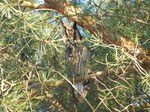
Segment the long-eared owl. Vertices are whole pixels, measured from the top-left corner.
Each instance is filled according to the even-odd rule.
[[[81,39],[82,41],[82,37],[77,27],[76,22],[74,22],[73,26],[71,28],[66,25],[67,24],[62,23],[62,24],[64,28],[65,48],[66,46],[65,55],[66,61],[67,75],[72,78],[75,79],[78,77],[87,75],[88,73],[89,56],[89,53],[86,47],[82,44]],[[71,88],[72,86],[72,91],[75,92],[76,97],[80,100],[83,100],[87,93],[86,88],[85,90],[85,85],[87,81],[82,81],[84,82],[79,82],[75,83],[73,82],[74,86],[75,84],[76,89],[73,89],[72,85]]]

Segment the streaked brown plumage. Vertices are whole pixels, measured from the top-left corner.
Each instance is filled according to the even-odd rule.
[[[67,74],[68,76],[73,78],[76,79],[78,77],[82,76],[87,75],[89,59],[89,53],[86,47],[81,43],[82,37],[77,27],[75,21],[72,28],[66,26],[64,23],[62,24],[65,30],[64,29],[65,44],[66,48],[65,55],[66,60]],[[76,89],[71,90],[74,92],[76,96],[80,101],[84,99],[83,97],[85,97],[87,93],[86,89],[85,88],[85,81],[82,81],[84,82],[72,83],[75,85]]]

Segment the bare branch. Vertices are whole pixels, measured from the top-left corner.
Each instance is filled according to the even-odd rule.
[[[46,9],[50,9],[45,5],[47,4],[41,4],[33,3],[25,1],[24,2],[23,0],[21,5],[27,7],[37,9],[44,9],[42,8]]]

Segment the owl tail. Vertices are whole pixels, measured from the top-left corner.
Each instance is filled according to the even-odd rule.
[[[83,102],[88,92],[86,88],[87,82],[88,81],[83,81],[85,82],[79,82],[74,84],[75,88],[75,89],[72,90],[74,95],[76,96],[79,101]]]
[[[85,96],[86,98],[87,92],[85,88],[84,83],[85,82],[79,82],[74,84],[76,88],[75,93],[75,94],[79,101],[84,101]]]

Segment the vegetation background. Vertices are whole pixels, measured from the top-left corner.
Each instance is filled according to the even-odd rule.
[[[76,107],[71,96],[67,85],[63,85],[58,87],[54,87],[53,83],[67,77],[66,72],[64,52],[65,48],[63,41],[63,29],[61,25],[62,20],[69,24],[73,23],[67,17],[67,15],[63,15],[58,12],[52,10],[34,9],[23,7],[18,0],[0,0],[0,111],[9,112],[24,112],[28,111],[47,112],[45,111],[54,112],[73,112],[71,111],[85,112],[149,112],[150,108],[150,72],[141,69],[140,63],[136,58],[136,57],[130,54],[121,47],[108,43],[103,39],[101,34],[94,35],[90,33],[85,29],[79,26],[78,27],[83,37],[82,43],[87,47],[91,54],[91,59],[89,65],[89,71],[100,71],[106,68],[110,70],[114,69],[114,75],[99,78],[93,77],[90,81],[88,94],[84,103],[78,102],[80,104]],[[97,19],[96,23],[104,25],[108,27],[114,32],[124,36],[133,41],[138,45],[142,46],[149,51],[150,47],[150,23],[149,25],[150,17],[150,7],[149,9],[150,1],[148,0],[77,0],[76,7],[81,8],[83,13],[81,16],[90,16]],[[134,72],[127,71],[126,68],[131,65],[138,70]],[[27,0],[34,3],[42,3],[42,1]],[[122,73],[117,74],[119,69],[122,69]],[[72,4],[75,1],[70,0]]]

